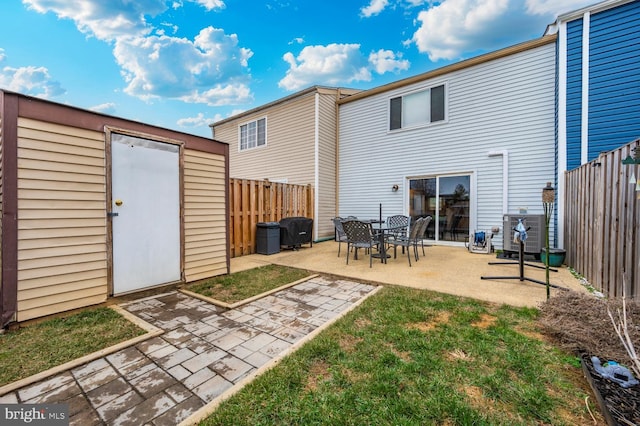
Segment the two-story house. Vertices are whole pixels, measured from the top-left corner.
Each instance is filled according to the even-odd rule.
[[[314,209],[315,213],[314,230],[314,241],[330,238],[334,235],[333,225],[330,219],[336,215],[338,150],[337,145],[337,100],[359,91],[351,89],[315,86],[262,106],[211,124],[213,138],[229,144],[230,177],[235,178],[255,179],[306,185],[311,184],[315,189]]]

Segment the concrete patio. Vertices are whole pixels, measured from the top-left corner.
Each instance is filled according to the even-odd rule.
[[[307,269],[315,272],[335,275],[360,281],[381,284],[405,286],[474,298],[494,303],[520,306],[536,307],[546,299],[546,286],[531,282],[517,279],[481,279],[481,277],[512,276],[519,277],[519,267],[516,259],[497,259],[495,254],[475,254],[460,246],[425,246],[425,255],[419,250],[420,259],[416,262],[412,259],[410,268],[406,255],[398,249],[397,258],[393,259],[393,249],[387,264],[382,264],[379,259],[374,259],[373,266],[369,268],[369,259],[361,248],[358,260],[354,260],[351,253],[348,266],[346,262],[346,243],[342,243],[341,254],[338,258],[338,243],[333,240],[313,244],[313,246],[305,245],[298,251],[286,250],[270,255],[255,254],[232,259],[232,270],[236,271],[273,263],[288,266]],[[550,272],[549,283],[575,291],[587,291],[577,278],[572,275],[567,267],[559,267],[556,272]],[[537,261],[525,261],[524,277],[545,282],[545,270],[527,265],[545,266]],[[489,265],[489,262],[514,262],[507,265]],[[551,295],[561,290],[551,288]]]

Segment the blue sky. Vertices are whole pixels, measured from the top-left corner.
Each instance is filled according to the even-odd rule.
[[[487,52],[541,36],[557,15],[593,4],[597,0],[298,0],[87,0],[3,0],[0,22],[0,87],[9,90],[87,109],[211,138],[210,123],[316,85],[369,89]]]

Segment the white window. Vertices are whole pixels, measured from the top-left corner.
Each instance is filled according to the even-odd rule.
[[[263,118],[244,124],[240,126],[240,150],[247,150],[266,145],[266,118]]]
[[[389,129],[393,130],[424,125],[431,123],[445,120],[445,111],[446,107],[445,98],[445,85],[441,85],[390,99],[390,124]]]

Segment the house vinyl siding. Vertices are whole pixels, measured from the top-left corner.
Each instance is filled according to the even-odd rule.
[[[603,10],[596,5],[594,10],[589,9],[566,18],[566,39],[559,40],[567,49],[566,78],[558,82],[566,88],[566,140],[559,140],[560,144],[566,143],[566,169],[571,170],[598,157],[601,152],[613,150],[640,136],[640,52],[637,41],[637,29],[640,24],[640,0],[609,6]],[[583,68],[588,74],[587,84],[582,80]],[[565,164],[559,164],[562,171]]]
[[[581,165],[582,135],[582,52],[583,20],[576,20],[567,24],[567,37],[570,41],[567,46],[567,111],[566,115],[567,149],[567,162],[566,169],[570,170]]]
[[[255,115],[244,116],[216,128],[215,133],[218,140],[229,143],[230,147],[230,177],[256,180],[267,179],[287,179],[287,183],[294,184],[313,184],[315,179],[314,172],[314,124],[315,97],[311,94],[279,105],[267,111],[258,111]],[[239,138],[239,125],[258,119],[266,117],[267,137],[266,146],[242,151],[238,150]]]
[[[226,254],[226,214],[225,161],[224,156],[190,150],[185,150],[184,167],[184,219],[185,263],[184,268],[185,280],[189,282],[227,273]]]
[[[335,102],[336,98],[335,94],[321,94],[319,97],[319,114],[318,133],[319,137],[318,150],[318,186],[317,190],[318,206],[315,212],[316,220],[316,230],[318,238],[326,238],[334,236],[334,226],[331,219],[336,216],[336,136],[336,122],[337,118]]]
[[[337,108],[336,101],[341,98],[359,92],[358,90],[314,86],[256,109],[212,124],[214,138],[230,144],[230,176],[234,178],[255,180],[274,179],[282,180],[289,184],[312,185],[315,191],[314,210],[314,240],[334,237],[334,229],[331,220],[336,214],[336,146]],[[239,125],[266,117],[267,134],[265,146],[243,151],[239,151]]]
[[[589,139],[588,160],[594,159],[603,151],[609,151],[625,144],[640,136],[640,50],[638,46],[638,27],[640,27],[640,2],[635,1],[591,15],[589,62],[590,69],[589,78]]]
[[[540,191],[547,181],[553,181],[555,148],[554,138],[555,102],[555,45],[551,42],[424,80],[398,87],[340,105],[339,182],[339,215],[356,215],[360,217],[377,217],[382,203],[383,216],[408,213],[408,182],[409,178],[454,174],[470,174],[473,193],[470,230],[488,230],[496,226],[502,227],[503,210],[514,214],[525,207],[529,214],[542,214]],[[446,83],[447,120],[419,128],[388,132],[389,99],[425,87],[431,87]],[[501,155],[488,156],[490,152],[506,152],[508,157],[508,183],[503,182],[503,160]],[[508,206],[502,206],[504,184],[508,187]],[[504,234],[503,229],[494,239],[494,245],[499,248]],[[390,189],[395,183],[402,189],[394,193]]]
[[[107,299],[107,255],[106,198],[104,134],[30,119],[18,118],[18,309],[17,320],[21,321],[102,302]]]

